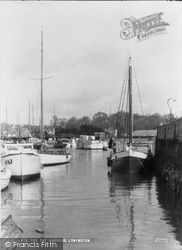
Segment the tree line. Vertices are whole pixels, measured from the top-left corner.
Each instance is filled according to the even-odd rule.
[[[62,135],[72,135],[78,136],[84,134],[92,135],[96,132],[106,132],[106,134],[111,135],[117,128],[118,136],[122,136],[127,133],[127,126],[129,114],[126,112],[120,112],[115,114],[109,115],[103,112],[99,112],[94,115],[91,120],[87,115],[79,119],[75,117],[73,117],[65,121],[64,124],[59,121],[58,117],[54,115],[51,121],[51,126],[55,128],[55,132],[58,137]],[[151,115],[145,115],[147,116],[136,114],[133,115],[133,130],[152,130],[157,129],[160,124],[164,124],[174,120],[174,117],[170,117],[169,115],[161,115],[158,113]]]
[[[107,113],[101,112],[97,112],[91,120],[88,116],[84,116],[81,118],[72,117],[69,119],[65,119],[59,118],[54,114],[49,125],[44,125],[45,133],[45,137],[47,138],[55,136],[58,137],[77,137],[82,134],[92,135],[96,132],[105,132],[108,137],[112,135],[117,128],[119,138],[127,134],[127,125],[129,116],[127,112],[120,112],[110,115],[105,114]],[[176,119],[172,116],[168,115],[161,115],[158,113],[151,115],[145,115],[133,114],[133,130],[150,130],[157,129],[160,124],[164,124]],[[39,126],[33,126],[25,125],[22,127],[28,128],[32,136],[39,137],[40,131]],[[6,128],[14,125],[9,125],[5,124],[1,124],[1,131]]]

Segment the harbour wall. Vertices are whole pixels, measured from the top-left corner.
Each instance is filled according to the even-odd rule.
[[[182,200],[182,118],[180,119],[164,125],[159,126],[157,133],[155,148],[155,166],[156,174],[162,178],[166,183],[166,184],[170,186],[175,193],[181,202]]]

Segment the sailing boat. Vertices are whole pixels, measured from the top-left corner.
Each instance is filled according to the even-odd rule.
[[[71,160],[71,155],[64,148],[58,149],[47,147],[46,146],[43,142],[44,138],[44,130],[43,111],[43,80],[48,78],[43,78],[43,31],[41,31],[41,118],[40,135],[40,139],[42,143],[42,146],[39,152],[37,153],[39,154],[41,158],[41,162],[43,166],[49,166],[63,164],[69,162],[70,158]]]
[[[132,141],[133,124],[132,103],[132,73],[131,56],[129,56],[128,73],[128,84],[129,106],[129,122],[128,126],[129,132],[129,141],[127,145],[125,146],[124,150],[122,150],[118,152],[111,153],[110,157],[107,158],[108,162],[108,166],[111,166],[112,170],[117,172],[128,173],[130,174],[139,172],[143,170],[147,172],[150,171],[150,166],[153,158],[150,147],[148,145],[145,147],[135,147]]]

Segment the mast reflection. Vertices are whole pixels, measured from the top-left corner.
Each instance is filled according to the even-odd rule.
[[[121,232],[122,236],[126,240],[127,249],[134,249],[135,244],[137,239],[136,232],[136,224],[137,220],[135,217],[136,209],[137,211],[136,204],[138,196],[145,196],[147,191],[148,199],[148,204],[150,204],[151,196],[150,190],[151,188],[151,182],[152,176],[144,176],[137,174],[132,174],[134,175],[129,174],[117,173],[112,171],[108,172],[109,186],[109,194],[111,198],[111,202],[115,203],[116,211],[116,217],[118,221],[118,228]]]

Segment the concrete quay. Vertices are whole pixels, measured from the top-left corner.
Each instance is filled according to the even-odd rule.
[[[171,187],[174,191],[177,197],[181,202],[182,200],[182,118],[180,119],[167,124],[161,125],[159,127],[157,133],[155,149],[155,162],[156,174],[162,178],[165,181],[167,185]]]

